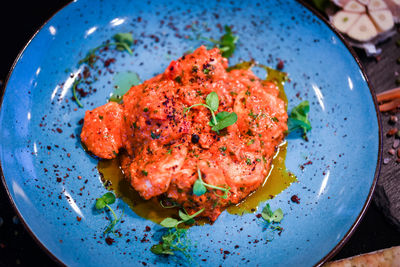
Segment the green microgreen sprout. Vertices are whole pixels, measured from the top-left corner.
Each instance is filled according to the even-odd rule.
[[[218,132],[223,129],[234,124],[237,120],[238,118],[236,113],[234,112],[229,112],[223,111],[216,114],[214,113],[218,110],[219,104],[219,100],[218,95],[216,92],[212,92],[207,95],[206,100],[206,104],[201,103],[195,104],[191,106],[184,109],[185,113],[190,111],[191,108],[198,106],[203,106],[209,109],[211,113],[211,119],[209,123],[209,125],[213,128],[210,128],[214,131]]]
[[[83,106],[80,101],[78,97],[77,96],[76,89],[79,84],[81,81],[80,79],[76,79],[73,84],[72,87],[73,95],[74,99],[80,108],[83,108]]]
[[[284,229],[278,224],[282,221],[283,217],[283,212],[280,208],[276,209],[278,210],[272,211],[270,205],[267,203],[265,207],[264,207],[262,211],[261,216],[267,223],[266,225],[266,229],[271,231],[271,233],[278,231],[279,236]],[[272,239],[268,239],[267,241],[271,241],[275,238],[272,237]]]
[[[100,49],[106,47],[112,46],[116,46],[116,49],[120,51],[124,51],[125,49],[131,56],[132,52],[130,46],[132,46],[134,41],[133,38],[132,34],[128,33],[117,33],[112,37],[114,41],[115,42],[108,42],[90,50],[89,51],[85,57],[78,62],[78,66],[84,63],[88,64],[91,67],[93,67],[95,62],[96,62],[97,57],[95,53]]]
[[[189,216],[185,209],[184,211],[179,210],[179,216],[181,220],[174,219],[169,217],[165,219],[159,224],[164,227],[169,229],[161,238],[161,242],[158,244],[152,246],[150,250],[155,254],[160,255],[175,255],[174,252],[178,251],[182,253],[186,258],[192,259],[192,257],[188,251],[191,245],[190,241],[187,237],[187,229],[182,228],[178,228],[178,225],[182,223],[188,224],[192,224],[195,222],[194,218],[203,212],[204,208]]]
[[[114,219],[111,222],[109,226],[105,229],[104,234],[106,234],[112,231],[113,232],[114,232],[114,228],[117,223],[121,220],[122,216],[122,214],[120,218],[119,219],[113,209],[108,205],[115,203],[116,198],[114,194],[111,192],[107,192],[99,198],[97,200],[95,204],[95,208],[98,210],[103,210],[106,206],[108,209],[112,214]]]
[[[186,211],[184,209],[183,213],[180,209],[179,212],[179,217],[182,219],[178,221],[177,219],[176,219],[169,217],[163,220],[160,224],[162,226],[168,228],[174,228],[178,227],[178,225],[182,223],[189,224],[193,224],[194,222],[194,218],[204,211],[204,208],[191,215],[188,215]]]
[[[228,58],[232,56],[236,48],[236,44],[239,38],[239,37],[233,34],[232,31],[231,27],[225,25],[224,30],[225,30],[225,34],[219,39],[221,40],[217,40],[210,38],[202,38],[215,44],[216,44],[219,49],[222,53],[222,57]]]
[[[307,136],[306,135],[307,131],[311,130],[311,124],[309,120],[308,119],[308,114],[310,110],[309,102],[307,101],[303,101],[297,106],[293,108],[290,115],[288,119],[288,128],[287,132],[289,133],[298,130],[302,130],[303,133],[302,136],[305,140],[307,140]]]
[[[104,47],[115,46],[117,50],[122,51],[127,51],[132,56],[132,51],[130,47],[132,46],[134,41],[131,33],[117,33],[112,37],[115,42],[108,42],[101,45],[95,48],[89,50],[85,57],[78,62],[78,66],[83,64],[87,64],[90,68],[94,68],[94,65],[99,57],[95,53]],[[73,97],[75,101],[79,107],[83,108],[83,106],[79,100],[76,93],[76,88],[79,83],[81,83],[81,79],[79,79],[74,82],[72,87],[73,93]],[[119,98],[115,99],[116,96],[113,95],[113,100],[117,102],[122,101]]]
[[[221,198],[226,199],[230,195],[230,191],[228,190],[232,189],[228,186],[228,188],[221,187],[209,184],[204,182],[202,178],[201,172],[199,168],[197,168],[198,178],[195,182],[193,188],[193,194],[197,195],[195,196],[200,196],[206,193],[207,191],[207,187],[213,189],[222,191],[225,194],[221,195],[217,194],[214,192],[215,195]]]
[[[280,223],[283,218],[283,211],[279,208],[273,212],[271,209],[270,205],[267,203],[265,207],[263,209],[261,214],[262,218],[268,222],[269,223]]]
[[[161,242],[151,247],[150,251],[157,255],[175,255],[175,252],[181,252],[187,259],[192,259],[192,257],[188,251],[191,245],[190,239],[187,238],[187,229],[175,228],[169,228],[167,232],[161,237]]]

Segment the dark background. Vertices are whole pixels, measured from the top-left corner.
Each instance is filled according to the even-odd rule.
[[[64,0],[54,0],[50,1],[14,1],[0,4],[0,22],[1,31],[0,54],[0,87],[2,91],[8,73],[17,55],[33,35],[52,15],[70,1]],[[0,182],[0,266],[52,266],[57,264],[42,249],[25,229],[19,220],[11,204],[3,184]],[[400,245],[400,232],[389,222],[380,209],[372,202],[360,224],[349,240],[333,259],[334,260],[393,246]],[[396,46],[396,41],[400,39],[400,33],[379,46],[383,50],[383,54],[377,58],[367,58],[362,50],[356,50],[374,88],[378,92],[396,87],[396,70],[400,73],[400,68],[396,61],[400,56],[400,48]],[[388,171],[391,166],[383,166],[381,178]],[[383,115],[383,126],[387,128],[388,115]],[[383,141],[386,145],[389,141],[384,137]]]

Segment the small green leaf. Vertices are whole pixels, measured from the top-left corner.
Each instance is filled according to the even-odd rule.
[[[265,207],[263,209],[261,214],[263,219],[264,219],[268,222],[272,222],[272,217],[273,213],[271,209],[269,204],[267,203]]]
[[[263,209],[261,214],[263,219],[265,219],[267,222],[272,223],[270,222],[279,223],[283,218],[283,211],[279,208],[273,212],[272,211],[269,204],[267,203],[265,207]]]
[[[131,33],[118,33],[114,35],[113,38],[116,42],[123,43],[129,46],[132,46],[134,41],[133,36]]]
[[[179,216],[183,221],[187,221],[192,219],[192,217],[181,210],[179,210]]]
[[[206,103],[213,112],[214,110],[214,112],[218,110],[219,103],[219,99],[218,96],[216,92],[211,92],[211,93],[207,95],[206,99]]]
[[[232,56],[236,48],[236,43],[238,39],[238,36],[233,35],[232,32],[231,28],[228,26],[226,24],[224,28],[226,33],[222,36],[219,42],[219,49],[223,52],[222,55],[222,56],[227,58]]]
[[[128,72],[124,73],[119,73],[114,76],[113,80],[116,81],[116,88],[109,100],[110,101],[120,103],[124,95],[128,92],[131,87],[134,86],[138,85],[142,82],[141,81],[137,73],[133,72]]]
[[[218,122],[224,119],[230,115],[231,114],[230,112],[222,111],[215,115],[217,122],[217,124],[215,124],[211,119],[209,123],[210,126],[214,126],[218,124]]]
[[[160,255],[174,255],[173,250],[172,252],[169,248],[165,248],[163,244],[156,244],[158,245],[153,245],[150,250],[155,254]]]
[[[283,218],[283,212],[280,208],[276,210],[273,213],[272,218],[273,222],[279,223]]]
[[[212,129],[214,131],[218,131],[223,129],[234,124],[237,120],[238,118],[236,113],[233,112],[226,116],[222,119],[219,121],[218,121],[217,125],[213,126]]]
[[[161,225],[162,226],[168,228],[172,228],[177,226],[179,223],[179,221],[175,219],[169,217],[165,219],[160,223]]]
[[[305,136],[306,132],[310,130],[311,130],[311,124],[309,120],[308,119],[308,114],[310,110],[309,102],[307,101],[303,101],[297,106],[293,108],[290,115],[288,119],[288,131],[289,133],[297,130],[300,129],[303,131],[303,136]]]
[[[103,199],[106,204],[112,204],[114,203],[116,199],[115,195],[111,192],[108,192],[106,193],[100,198]]]
[[[193,194],[197,195],[195,196],[200,196],[206,193],[207,189],[206,188],[201,180],[197,179],[194,184],[193,189]]]
[[[97,210],[101,210],[101,209],[105,208],[106,204],[104,200],[102,198],[98,198],[100,199],[97,199],[95,206],[95,207]]]

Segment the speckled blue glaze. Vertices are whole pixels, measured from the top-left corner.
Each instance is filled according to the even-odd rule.
[[[262,222],[253,214],[237,216],[224,212],[213,225],[196,226],[189,229],[189,235],[196,244],[194,264],[209,266],[236,266],[240,265],[263,266],[313,266],[322,260],[346,235],[359,216],[373,186],[379,155],[379,125],[373,100],[365,77],[351,54],[336,34],[324,23],[299,3],[292,1],[250,1],[242,5],[240,1],[136,1],[126,0],[104,1],[79,0],[70,4],[52,18],[35,36],[20,57],[8,81],[2,105],[0,117],[1,162],[6,186],[22,218],[39,241],[60,261],[69,266],[110,266],[161,265],[178,264],[173,258],[165,258],[154,255],[148,249],[159,240],[161,227],[136,215],[123,201],[118,200],[118,212],[125,210],[124,221],[118,228],[122,234],[113,245],[107,245],[101,233],[109,221],[92,209],[96,198],[105,192],[96,167],[97,161],[84,152],[79,141],[80,123],[85,111],[104,104],[113,90],[115,73],[129,70],[137,72],[143,80],[163,72],[171,60],[180,57],[184,52],[195,48],[203,42],[194,38],[198,32],[207,37],[218,37],[222,35],[216,24],[230,24],[240,38],[232,63],[253,58],[273,67],[282,59],[291,81],[286,86],[290,109],[303,100],[309,100],[311,104],[310,120],[313,127],[307,143],[297,136],[288,136],[287,168],[297,175],[299,181],[269,202],[273,209],[282,208],[285,216],[281,224],[284,230],[280,236],[263,230]],[[114,73],[103,71],[91,88],[98,89],[81,100],[85,107],[80,109],[72,99],[71,85],[75,79],[69,75],[80,71],[76,64],[89,50],[110,39],[114,33],[131,31],[138,42],[133,46],[134,56],[112,50],[104,53],[104,58],[116,57],[116,63],[109,66]],[[300,199],[300,205],[289,200],[295,193]],[[313,162],[302,169],[298,167],[309,161]],[[147,225],[152,231],[144,232]]]

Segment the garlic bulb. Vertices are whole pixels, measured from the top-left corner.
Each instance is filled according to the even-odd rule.
[[[353,39],[362,42],[368,41],[374,38],[380,33],[385,32],[393,28],[395,21],[399,21],[400,11],[400,0],[336,0],[335,3],[344,9],[341,10],[331,17],[332,24],[341,32],[346,34]]]

